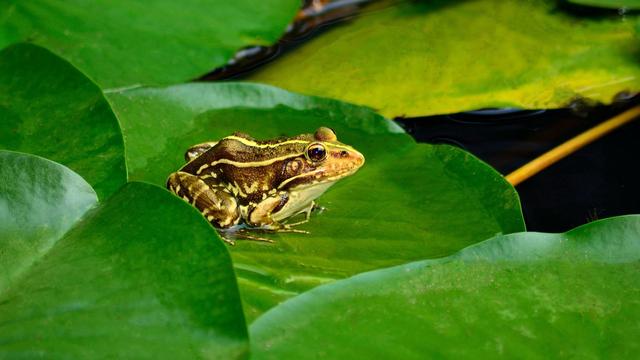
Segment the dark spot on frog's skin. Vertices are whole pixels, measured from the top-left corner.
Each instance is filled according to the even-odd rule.
[[[332,157],[337,158],[345,158],[349,156],[349,152],[345,150],[343,150],[339,152],[332,152]]]
[[[280,196],[280,200],[279,204],[271,211],[274,213],[278,211],[283,208],[286,203],[288,202],[289,198],[289,197],[288,193],[284,192],[282,192],[278,195]]]

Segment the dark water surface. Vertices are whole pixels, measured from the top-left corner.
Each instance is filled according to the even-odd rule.
[[[639,167],[640,119],[636,119],[539,173],[516,187],[520,196],[527,227],[531,231],[562,232],[596,219],[619,215],[640,213],[640,172]],[[576,110],[569,109],[549,110],[515,110],[511,109],[488,110],[448,115],[401,119],[396,120],[419,142],[452,144],[472,153],[505,175],[509,173],[547,151],[590,128],[635,105],[640,105],[639,96],[610,105]]]

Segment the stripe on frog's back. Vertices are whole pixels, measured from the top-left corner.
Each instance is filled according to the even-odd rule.
[[[313,141],[312,140],[294,139],[280,141],[276,140],[258,141],[251,140],[246,138],[232,135],[233,136],[228,136],[222,139],[227,139],[237,141],[242,143],[245,145],[257,148],[276,148],[282,146],[294,144],[299,144],[306,145]]]
[[[211,167],[215,161],[222,160],[228,164],[232,164],[228,161],[235,163],[255,163],[255,166],[265,166],[275,161],[285,159],[290,157],[303,155],[309,142],[291,141],[284,141],[269,147],[263,147],[244,143],[251,140],[240,138],[242,141],[231,138],[224,138],[213,148],[209,152],[206,157],[209,161]],[[241,167],[252,166],[250,165],[237,165]]]
[[[276,142],[272,140],[260,143],[237,136],[231,136],[223,139],[213,148],[209,150],[207,158],[212,162],[216,160],[226,159],[239,163],[255,163],[255,166],[262,166],[269,165],[271,161],[285,159],[294,156],[299,156],[304,155],[309,144],[317,142],[304,139],[296,139],[280,140]],[[351,147],[337,142],[331,143],[325,142],[326,149],[353,151]]]
[[[313,138],[313,135],[309,134],[304,134],[287,140],[281,139],[283,140],[276,139],[261,141],[257,141],[234,135],[225,137],[221,141],[226,139],[236,141],[248,146],[255,148],[266,149],[274,149],[283,146],[303,146],[305,147],[310,144],[316,142],[323,143],[327,143],[336,148],[348,150],[352,150],[352,147],[349,146],[336,141],[330,142],[320,141]]]
[[[224,164],[240,168],[251,168],[262,167],[272,165],[278,162],[297,157],[304,156],[304,153],[296,153],[259,161],[249,161],[245,162],[232,160],[228,159],[221,159],[206,163],[202,165],[196,170],[195,174],[199,175],[206,171],[207,169],[214,168],[218,165]]]

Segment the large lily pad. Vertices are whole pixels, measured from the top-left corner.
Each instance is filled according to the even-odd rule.
[[[363,274],[312,290],[275,308],[253,323],[250,329],[254,358],[370,358],[374,357],[415,358],[481,358],[501,356],[508,358],[542,358],[555,357],[578,358],[632,358],[639,352],[640,284],[640,216],[628,216],[595,222],[562,234],[524,233],[497,237],[466,249],[448,258],[423,261]]]
[[[407,1],[384,1],[365,9],[364,14],[352,22],[332,29],[296,49],[251,76],[248,80],[268,83],[305,94],[326,96],[373,107],[388,116],[441,114],[488,107],[554,108],[564,106],[575,97],[585,97],[608,103],[616,93],[625,90],[640,91],[640,68],[637,57],[640,46],[634,38],[634,17],[590,19],[571,16],[557,9],[556,1],[547,0],[525,1],[510,0],[466,1]]]
[[[79,1],[36,0],[30,1],[11,0],[0,3],[2,18],[0,25],[0,48],[16,42],[30,41],[48,48],[70,61],[104,88],[127,86],[138,84],[163,84],[179,82],[194,78],[226,63],[238,49],[250,45],[270,44],[280,36],[300,5],[300,0],[284,0],[258,1],[246,0],[205,2],[196,0],[136,2],[121,0]]]
[[[2,267],[0,279],[0,293],[4,292],[11,285],[13,280],[29,267],[34,261],[42,256],[91,208],[97,204],[97,197],[93,189],[78,175],[67,168],[56,163],[30,155],[7,151],[0,151],[0,236],[0,263]]]
[[[417,144],[392,122],[365,108],[330,100],[297,95],[267,86],[228,83],[224,84],[193,84],[164,88],[146,88],[110,93],[109,98],[121,122],[124,134],[130,178],[164,185],[167,176],[183,164],[183,153],[189,145],[219,138],[240,130],[261,139],[310,132],[322,125],[334,128],[340,140],[362,151],[367,159],[365,166],[355,175],[338,183],[319,200],[328,210],[313,216],[311,221],[300,228],[310,231],[310,235],[290,234],[274,235],[275,245],[245,241],[230,249],[238,275],[246,313],[251,319],[289,297],[315,286],[364,271],[430,257],[444,256],[482,239],[499,234],[521,231],[524,227],[517,195],[512,187],[495,171],[471,155],[453,147]]]
[[[60,165],[29,155],[2,151],[0,157],[0,256],[2,263],[0,282],[0,358],[38,357],[113,358],[125,355],[135,358],[161,357],[182,358],[206,357],[227,358],[247,357],[247,333],[234,274],[228,253],[212,228],[190,207],[164,190],[148,184],[130,183],[97,208],[89,212],[68,231],[69,226],[95,202],[96,198],[90,187],[77,175]]]
[[[0,148],[36,154],[63,164],[79,174],[91,184],[102,199],[116,191],[126,180],[126,175],[123,142],[118,123],[100,89],[72,66],[46,50],[30,44],[19,44],[0,51]]]

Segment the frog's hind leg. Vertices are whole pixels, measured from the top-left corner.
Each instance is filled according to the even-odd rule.
[[[272,215],[275,210],[283,208],[289,200],[288,194],[283,192],[269,197],[268,197],[255,206],[250,207],[247,213],[247,225],[252,228],[269,232],[287,232],[308,234],[308,231],[292,229],[290,225],[278,222],[283,219],[274,219]]]
[[[167,182],[167,188],[197,208],[210,223],[215,227],[219,229],[226,229],[238,224],[241,216],[239,207],[235,198],[230,194],[214,184],[208,184],[204,181],[196,176],[183,172],[177,172],[170,175]]]

